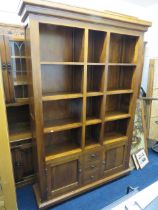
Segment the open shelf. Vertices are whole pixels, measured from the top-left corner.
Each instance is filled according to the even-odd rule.
[[[105,116],[105,120],[110,120],[129,117],[129,109],[131,94],[120,94],[118,95],[107,95],[106,100]]]
[[[105,68],[105,62],[103,63],[94,63],[88,62],[87,65],[90,66],[104,66]]]
[[[112,95],[121,94],[133,93],[133,90],[131,89],[120,89],[116,90],[112,90],[106,91],[107,96],[108,95]]]
[[[133,67],[136,67],[136,63],[110,63],[107,65],[112,66],[122,66],[129,67],[127,66],[131,67],[129,66]]]
[[[17,100],[13,103],[8,103],[7,102],[6,107],[12,107],[19,106],[28,105],[29,103],[29,99],[27,98],[23,98],[21,99],[15,99]]]
[[[127,131],[129,119],[127,117],[126,119],[122,119],[113,121],[105,122],[104,127],[104,142],[108,141],[112,141],[124,138],[127,138]]]
[[[88,97],[87,99],[86,114],[86,124],[93,124],[98,123],[98,119],[100,123],[101,117],[101,110],[102,96],[97,96],[95,97]]]
[[[97,124],[95,125],[90,125],[86,126],[86,130],[85,141],[85,147],[88,148],[95,146],[97,146],[100,142],[99,143],[100,137],[101,124]]]
[[[68,119],[54,120],[50,121],[46,121],[44,131],[44,133],[49,133],[59,131],[66,130],[74,128],[77,128],[82,126],[82,123],[77,119],[70,118]]]
[[[14,86],[18,86],[27,85],[28,84],[27,81],[23,80],[18,80],[20,81],[14,81]]]
[[[138,52],[137,45],[138,37],[134,36],[124,35],[119,34],[111,33],[110,41],[110,45],[109,62],[112,63],[133,63],[131,64],[137,63],[137,54],[138,56],[137,50]]]
[[[87,73],[87,92],[102,92],[103,90],[103,85],[104,79],[103,81],[104,77],[103,78],[104,74],[104,68],[106,67],[102,66],[95,66],[91,65],[93,66],[88,66]]]
[[[105,117],[105,121],[117,120],[118,119],[130,118],[131,116],[131,115],[122,111],[111,111],[107,112]]]
[[[46,61],[65,62],[83,62],[84,56],[84,30],[82,29],[70,27],[53,25],[45,24],[40,24],[39,26],[40,40],[40,49],[41,55],[40,53],[41,60],[42,62]]]
[[[46,95],[46,93],[42,98],[42,100],[45,101],[57,100],[66,99],[81,98],[83,97],[83,94],[81,93],[64,92],[62,93],[58,94],[60,93],[54,94],[56,93],[50,93]]]
[[[65,98],[64,94],[65,95],[72,97],[73,99],[75,96],[75,94],[77,94],[76,97],[81,97],[81,95],[77,95],[82,93],[82,88],[83,66],[63,65],[41,65],[41,70],[42,88],[42,92],[43,98],[44,100],[62,99],[63,96]]]
[[[97,96],[101,96],[105,93],[101,92],[87,92],[87,97]]]
[[[82,108],[82,99],[68,99],[66,100],[59,100],[53,101],[43,102],[43,107],[44,127],[44,132],[49,133],[47,132],[52,132],[60,130],[65,130],[70,128],[77,127],[81,126]]]
[[[46,160],[52,159],[58,157],[58,156],[60,157],[72,152],[76,149],[82,150],[81,149],[81,128],[74,128],[76,129],[65,130],[67,131],[54,132],[49,134],[45,134],[44,139],[45,144],[45,148]]]
[[[133,82],[135,67],[129,66],[109,66],[108,74],[107,85],[107,91],[116,91],[118,90],[123,91],[127,90],[127,93],[131,90],[132,93],[133,84],[132,84]]]
[[[8,123],[10,139],[11,141],[27,139],[27,138],[31,138],[31,131],[29,117],[29,107],[28,105],[25,105],[21,106],[17,106],[7,107],[7,113]]]
[[[105,63],[106,55],[106,32],[102,31],[89,30],[88,43],[88,62],[93,63]]]
[[[30,123],[28,122],[20,122],[18,123],[19,122],[12,124],[9,125],[9,138],[11,142],[18,140],[23,140],[27,139],[32,138],[32,131],[31,133]]]
[[[70,65],[77,66],[83,66],[84,64],[84,62],[58,62],[52,61],[54,62],[47,61],[43,61],[39,63],[42,65],[68,65],[72,66]]]

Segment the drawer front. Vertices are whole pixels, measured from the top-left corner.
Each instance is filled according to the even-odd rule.
[[[99,159],[98,161],[88,162],[84,164],[84,172],[89,171],[99,170],[99,169],[101,166],[101,162]]]
[[[83,184],[87,184],[93,182],[97,180],[101,177],[101,173],[100,168],[98,169],[91,170],[89,171],[85,171],[83,174]]]
[[[91,162],[95,162],[99,161],[97,162],[101,161],[102,157],[102,153],[101,150],[97,150],[99,151],[93,151],[88,153],[84,155],[84,163],[86,164],[90,164]]]

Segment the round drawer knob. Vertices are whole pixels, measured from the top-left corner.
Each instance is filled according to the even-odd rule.
[[[92,175],[89,177],[92,179],[95,177]]]
[[[91,165],[91,168],[95,168],[96,166],[95,165]]]
[[[83,172],[82,171],[81,167],[79,170],[79,173]]]
[[[91,157],[94,158],[96,157],[96,154],[91,154]]]

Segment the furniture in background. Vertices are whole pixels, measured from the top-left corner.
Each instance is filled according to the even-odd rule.
[[[23,0],[19,8],[19,14],[22,20],[26,24],[25,31],[26,36],[27,68],[29,71],[29,79],[30,115],[32,119],[33,135],[35,142],[37,170],[38,179],[34,189],[39,208],[43,209],[98,186],[102,184],[126,174],[130,171],[129,166],[130,151],[133,128],[133,122],[137,96],[139,91],[142,71],[143,34],[152,23],[130,17],[127,17],[119,14],[99,12],[50,2]]]
[[[0,210],[15,210],[17,209],[16,198],[15,188],[13,174],[12,167],[10,150],[9,141],[8,130],[7,123],[6,110],[4,96],[3,82],[2,78],[1,63],[1,57],[0,59]]]
[[[158,141],[158,124],[157,126],[158,120],[158,80],[157,82],[158,74],[158,59],[150,59],[149,71],[148,76],[147,96],[147,97],[146,101],[145,99],[147,110],[147,135],[148,139],[149,139],[153,140]]]
[[[9,130],[10,148],[11,146],[12,160],[13,164],[15,181],[18,187],[28,183],[32,183],[34,178],[33,156],[32,151],[32,135],[30,125],[29,107],[28,92],[27,81],[26,60],[25,51],[24,28],[14,25],[0,24],[0,46],[2,61],[2,71],[4,87],[6,105],[7,117]]]

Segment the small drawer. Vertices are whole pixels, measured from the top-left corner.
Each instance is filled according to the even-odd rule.
[[[100,161],[94,161],[96,162],[85,163],[84,167],[84,171],[91,171],[98,170],[100,167],[100,163],[101,165]]]
[[[100,170],[96,169],[97,170],[88,171],[83,173],[83,184],[87,184],[97,180],[101,177],[100,172]]]
[[[98,151],[91,152],[84,155],[84,162],[86,163],[89,162],[87,163],[97,161],[101,161],[102,153],[99,149]]]

